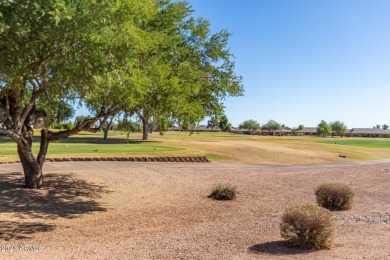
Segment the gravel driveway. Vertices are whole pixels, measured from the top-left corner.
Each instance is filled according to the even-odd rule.
[[[20,187],[23,182],[20,166],[15,164],[0,165],[0,240],[0,259],[390,259],[390,224],[388,220],[390,212],[390,164],[387,160],[361,164],[296,166],[282,165],[277,166],[222,164],[107,162],[54,162],[45,164],[45,178],[46,188],[42,190],[27,190]],[[341,182],[351,186],[355,193],[355,200],[352,210],[334,212],[336,227],[334,245],[330,250],[308,251],[286,247],[281,240],[279,233],[280,218],[285,208],[291,205],[315,202],[314,191],[319,184],[331,181]],[[236,201],[218,202],[206,198],[212,187],[219,183],[234,184],[239,192]]]

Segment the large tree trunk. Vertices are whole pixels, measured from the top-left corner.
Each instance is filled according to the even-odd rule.
[[[103,127],[105,128],[102,128],[104,136],[103,135],[103,140],[107,140],[109,128],[107,127]]]
[[[143,140],[148,140],[148,135],[149,131],[148,133],[149,124],[148,120],[142,119],[143,129]]]
[[[20,143],[17,147],[18,149],[18,153],[23,169],[25,177],[25,188],[38,189],[43,188],[44,184],[42,170],[46,155],[47,154],[49,141],[48,140],[48,129],[42,129],[41,134],[40,150],[38,156],[34,157],[31,149],[32,147],[32,135],[26,138],[27,142]]]
[[[103,135],[103,140],[107,140],[108,136],[108,133],[111,128],[111,127],[114,117],[112,116],[110,120],[104,124],[102,128],[104,136]]]
[[[31,147],[22,147],[18,146],[18,152],[19,156],[23,169],[25,177],[25,187],[28,188],[34,189],[38,189],[42,188],[44,184],[43,179],[42,170],[42,166],[34,156],[31,151]]]

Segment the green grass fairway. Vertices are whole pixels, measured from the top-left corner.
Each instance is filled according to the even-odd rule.
[[[125,132],[111,131],[106,141],[102,140],[103,134],[86,132],[50,143],[47,158],[60,157],[90,157],[137,156],[141,157],[154,156],[196,156],[205,155],[214,162],[242,163],[255,164],[304,164],[327,163],[336,163],[352,161],[359,161],[390,158],[390,139],[382,138],[326,138],[311,136],[261,136],[239,135],[227,133],[209,133],[167,132],[163,137],[156,133],[151,133],[149,141],[142,141],[142,133],[131,134],[128,141]],[[5,137],[0,137],[0,161],[11,161],[18,160],[16,145],[13,141]],[[32,151],[37,154],[39,146],[39,137],[35,137]],[[346,154],[348,158],[339,158],[340,153]],[[36,135],[40,135],[37,130]]]
[[[368,148],[379,148],[390,149],[390,139],[383,139],[367,138],[355,139],[357,138],[352,139],[346,138],[340,139],[342,138],[335,138],[333,139],[328,139],[320,141],[318,142],[322,143],[340,145],[352,146]]]
[[[177,153],[184,148],[161,145],[161,142],[151,141],[131,140],[127,141],[126,138],[111,138],[106,141],[102,140],[101,135],[95,134],[86,135],[82,134],[63,139],[50,143],[47,158],[54,157],[61,155],[61,157],[72,157],[73,154],[76,157],[95,157],[124,156],[155,156],[162,153],[171,152]],[[17,160],[17,151],[16,144],[9,138],[1,136],[0,139],[0,161]],[[34,154],[38,154],[39,144],[39,138],[34,138],[33,149]]]

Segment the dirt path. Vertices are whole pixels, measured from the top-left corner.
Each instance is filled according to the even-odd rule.
[[[319,184],[335,180],[350,185],[355,192],[355,203],[352,210],[344,212],[334,212],[333,215],[374,216],[390,214],[390,161],[377,161],[344,165],[277,166],[218,164],[103,162],[77,162],[47,163],[45,167],[46,188],[40,191],[26,190],[19,187],[23,180],[19,165],[0,165],[0,172],[0,247],[0,259],[287,259],[390,259],[390,223],[346,220],[336,220],[335,244],[331,250],[309,252],[285,247],[281,241],[279,233],[279,222],[284,209],[290,205],[315,202],[314,191]],[[237,200],[229,202],[216,202],[207,198],[211,188],[218,183],[233,183],[239,191]],[[27,248],[36,250],[32,252],[22,251]]]

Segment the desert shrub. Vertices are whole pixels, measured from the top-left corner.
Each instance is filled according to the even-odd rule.
[[[317,204],[328,209],[333,210],[346,210],[351,209],[353,201],[354,193],[350,187],[344,184],[338,183],[327,183],[321,185],[317,188],[315,192]]]
[[[312,249],[321,249],[330,247],[332,240],[334,224],[331,212],[325,208],[315,205],[307,204],[305,205],[299,205],[290,207],[286,209],[282,217],[282,221],[280,225],[280,231],[282,238],[286,239],[291,245]]]
[[[208,197],[213,199],[220,200],[232,200],[236,198],[236,192],[237,194],[236,187],[234,187],[229,185],[225,185],[219,184],[218,185],[214,187],[211,193]]]

